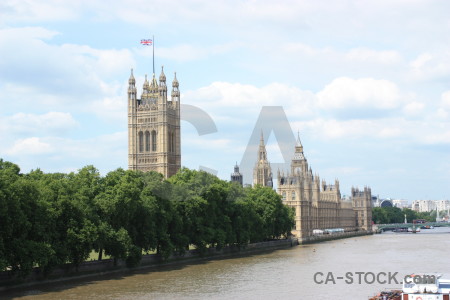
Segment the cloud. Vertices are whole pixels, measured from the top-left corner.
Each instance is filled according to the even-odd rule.
[[[62,2],[57,0],[43,1],[32,1],[10,0],[3,0],[0,5],[0,19],[4,22],[32,22],[74,20],[78,15],[78,9],[81,5],[75,1],[69,2]]]
[[[32,138],[21,139],[15,142],[13,146],[10,149],[6,151],[6,153],[13,156],[28,155],[40,155],[53,153],[52,152],[56,149],[49,144],[45,142],[41,139],[37,137],[30,137]]]
[[[127,168],[127,131],[122,131],[84,139],[74,139],[62,137],[47,136],[45,137],[32,137],[15,140],[12,145],[3,151],[0,157],[17,162],[21,167],[25,171],[38,167],[42,168],[47,172],[59,172],[63,170],[75,170],[85,165],[93,164],[103,172],[107,172],[119,167]]]
[[[89,106],[89,110],[99,117],[101,120],[105,120],[109,122],[116,123],[121,123],[126,124],[127,120],[127,116],[125,112],[127,111],[127,101],[125,96],[112,96],[110,97],[106,97],[100,100],[92,102]]]
[[[56,36],[57,32],[38,27],[25,27],[21,28],[0,29],[0,70],[12,70],[8,72],[0,72],[0,78],[3,82],[0,86],[0,102],[8,103],[1,98],[7,99],[16,96],[7,94],[8,89],[25,90],[24,94],[34,95],[31,102],[35,103],[43,98],[46,104],[56,105],[61,104],[78,105],[82,102],[103,96],[109,96],[117,90],[114,86],[118,74],[125,74],[129,72],[129,68],[135,64],[132,52],[126,49],[117,50],[113,49],[101,50],[83,45],[68,44],[56,45],[46,41]],[[24,96],[22,101],[27,101],[30,97]],[[52,103],[48,100],[53,98]]]
[[[447,92],[442,93],[441,98],[441,104],[443,108],[450,109],[450,91],[445,91]]]
[[[387,80],[379,80],[371,78],[354,79],[345,77],[341,77],[335,79],[317,94],[320,108],[326,110],[366,109],[388,110],[396,108],[401,105],[402,101],[401,93],[398,88],[394,83]]]
[[[182,95],[182,102],[197,106],[210,114],[218,129],[218,134],[225,135],[229,132],[236,132],[234,139],[240,138],[247,139],[263,106],[281,105],[286,113],[293,129],[297,129],[319,140],[339,139],[348,140],[355,140],[369,137],[374,140],[414,144],[429,144],[445,142],[445,123],[441,123],[433,116],[434,112],[427,112],[425,103],[409,92],[400,90],[395,83],[385,80],[378,80],[370,78],[354,79],[345,77],[341,77],[333,80],[317,93],[306,91],[280,83],[273,83],[262,87],[226,82],[215,82],[208,86],[187,92]],[[436,133],[436,138],[427,140],[423,137],[429,136],[431,132]],[[244,131],[249,133],[245,136],[239,134]]]
[[[277,106],[279,105],[290,108],[289,112],[298,116],[307,118],[313,115],[314,95],[312,92],[302,90],[285,84],[277,83],[272,83],[260,88],[252,85],[224,82],[214,82],[208,86],[191,91],[182,94],[182,101],[189,104],[196,105],[203,109],[214,114],[237,116],[248,114],[248,113],[257,114],[262,106]]]
[[[361,48],[356,48],[352,49],[346,54],[346,58],[350,61],[363,62],[373,63],[388,64],[392,64],[397,63],[401,61],[401,56],[398,52],[393,50],[375,51],[375,50],[363,47],[359,47]]]
[[[220,44],[208,46],[196,46],[188,44],[181,44],[170,47],[157,47],[155,50],[155,55],[158,57],[175,61],[183,62],[199,60],[209,58],[207,57],[223,54],[239,48],[239,43],[227,43],[225,44]],[[140,49],[136,50],[136,52],[147,57],[152,56],[151,48],[147,47],[148,48]]]
[[[421,102],[417,101],[412,101],[404,106],[403,109],[404,114],[408,115],[409,116],[415,116],[420,114],[424,110],[425,106],[425,104]]]
[[[442,51],[436,51],[431,53],[427,52],[420,54],[419,56],[409,63],[410,70],[412,79],[417,80],[435,80],[441,78],[450,78],[450,51],[446,50]]]
[[[22,113],[17,113],[12,116],[4,118],[0,123],[3,131],[8,131],[13,134],[42,135],[52,134],[53,135],[64,135],[69,131],[79,126],[78,122],[74,119],[70,113],[56,112],[50,112],[40,115],[36,114]]]

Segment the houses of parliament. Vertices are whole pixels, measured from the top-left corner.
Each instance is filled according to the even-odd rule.
[[[335,180],[334,184],[329,184],[312,171],[304,154],[303,146],[298,136],[291,163],[290,170],[278,170],[276,180],[278,193],[284,204],[293,208],[295,215],[295,224],[292,233],[301,240],[306,241],[312,237],[318,232],[329,230],[341,230],[345,232],[365,231],[370,233],[372,229],[372,214],[371,189],[365,186],[363,190],[352,188],[350,199],[343,199],[340,192],[339,181]],[[180,109],[180,98],[179,83],[175,74],[173,79],[171,92],[169,98],[166,77],[162,68],[158,82],[154,73],[149,83],[146,75],[140,99],[137,95],[136,82],[132,71],[129,79],[128,92],[128,168],[134,170],[161,172],[166,179],[174,174],[181,168]],[[253,184],[274,188],[273,176],[262,133],[256,157],[256,162],[253,173]],[[243,179],[237,164],[231,176],[231,181],[243,185]]]

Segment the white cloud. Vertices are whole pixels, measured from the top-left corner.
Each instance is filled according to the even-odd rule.
[[[66,2],[67,1],[62,2],[57,0],[44,1],[22,0],[3,0],[0,5],[0,19],[4,22],[15,22],[20,21],[25,22],[52,21],[72,20],[78,16],[78,8],[82,5],[76,1]]]
[[[41,115],[25,113],[18,113],[4,119],[1,123],[4,131],[9,131],[13,134],[22,134],[33,135],[52,134],[61,135],[66,134],[66,132],[79,126],[78,122],[74,119],[70,113],[56,112],[49,112]]]
[[[314,106],[314,94],[308,91],[304,91],[288,85],[279,83],[273,83],[259,88],[255,86],[236,83],[220,82],[213,82],[212,84],[194,91],[188,91],[182,95],[183,102],[194,105],[213,113],[220,113],[220,115],[236,115],[240,116],[247,113],[259,113],[262,106],[276,106],[281,105],[291,114],[295,114],[300,117],[310,118],[313,114]]]
[[[41,167],[48,172],[59,172],[63,170],[75,170],[80,168],[85,165],[93,164],[103,172],[107,172],[119,167],[126,168],[127,162],[127,131],[111,133],[86,139],[75,139],[49,136],[45,137],[33,137],[17,140],[9,147],[0,154],[0,157],[17,162],[26,171],[37,167]]]
[[[53,152],[55,148],[48,143],[37,137],[30,137],[32,138],[21,139],[15,142],[13,146],[10,149],[6,151],[6,153],[13,156],[30,155],[36,155],[49,154]]]
[[[374,63],[389,64],[397,63],[401,61],[401,55],[397,51],[391,50],[377,51],[367,48],[361,47],[352,49],[346,54],[346,58],[351,61],[362,62]]]
[[[14,94],[8,94],[8,89],[23,91],[29,96],[23,96],[21,101],[26,101],[33,95],[31,102],[35,104],[40,100],[45,101],[37,104],[68,105],[81,106],[83,102],[104,96],[109,96],[117,91],[117,75],[127,74],[131,66],[135,65],[134,59],[130,50],[125,49],[117,50],[113,49],[99,50],[89,46],[70,44],[56,45],[44,40],[52,38],[58,33],[38,27],[34,28],[27,27],[23,28],[0,29],[0,69],[5,70],[14,70],[10,72],[0,72],[0,78],[4,84],[0,88],[0,102],[9,103],[6,99],[18,97]]]
[[[360,108],[383,109],[383,110],[397,108],[402,102],[402,98],[398,87],[392,82],[385,80],[379,80],[371,78],[354,79],[345,77],[341,77],[335,79],[320,92],[317,95],[320,107],[325,110],[334,109],[349,109]]]
[[[106,97],[100,100],[92,102],[89,106],[89,110],[91,111],[101,119],[111,122],[116,122],[114,123],[120,122],[126,124],[127,120],[127,116],[125,112],[127,111],[127,101],[124,96],[112,96],[110,97]]]
[[[170,47],[162,47],[158,46],[155,50],[155,55],[160,58],[183,62],[198,60],[207,58],[210,56],[223,54],[231,51],[239,47],[239,43],[229,43],[225,44],[221,44],[201,47],[202,46],[195,46],[188,44],[183,44],[177,45]],[[152,56],[152,51],[150,47],[138,49],[135,51],[140,54],[148,57]]]
[[[404,106],[403,111],[406,115],[412,116],[420,114],[423,110],[425,108],[425,104],[421,102],[416,101],[412,101]]]
[[[444,108],[449,109],[450,109],[450,91],[445,91],[447,92],[442,93],[441,98],[441,104]]]
[[[443,51],[437,51],[430,53],[423,53],[421,54],[409,64],[413,80],[430,80],[442,78],[444,77],[448,79],[450,76],[450,51],[445,50]]]

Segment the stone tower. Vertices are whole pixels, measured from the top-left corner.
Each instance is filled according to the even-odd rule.
[[[361,191],[357,188],[352,187],[351,191],[351,195],[356,216],[356,225],[359,229],[368,231],[372,231],[372,202],[371,189],[368,187],[366,187]]]
[[[166,81],[166,77],[162,68],[158,84],[154,73],[150,84],[146,75],[141,98],[137,98],[136,82],[132,71],[129,79],[128,98],[128,166],[130,170],[153,171],[161,173],[167,178],[173,175],[180,169],[181,165],[180,124],[180,99],[179,84],[175,74],[172,84],[172,90],[170,99],[168,99]]]
[[[236,182],[240,184],[242,187],[243,183],[243,176],[239,171],[239,167],[236,162],[236,165],[234,167],[234,171],[231,175],[231,182]]]
[[[304,155],[303,148],[300,138],[299,133],[298,134],[297,143],[296,143],[294,156],[291,163],[291,174],[300,174],[304,176],[308,175],[308,164],[306,159]]]
[[[258,151],[258,159],[255,165],[253,175],[253,185],[260,185],[264,186],[273,187],[272,173],[270,164],[267,158],[267,153],[264,142],[263,134],[261,131],[261,136],[260,143]]]

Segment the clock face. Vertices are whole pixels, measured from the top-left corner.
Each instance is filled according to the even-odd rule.
[[[301,172],[301,168],[300,167],[296,167],[294,170],[295,173],[297,173]]]
[[[304,157],[303,153],[295,153],[294,156],[294,160],[303,160],[304,158]]]

